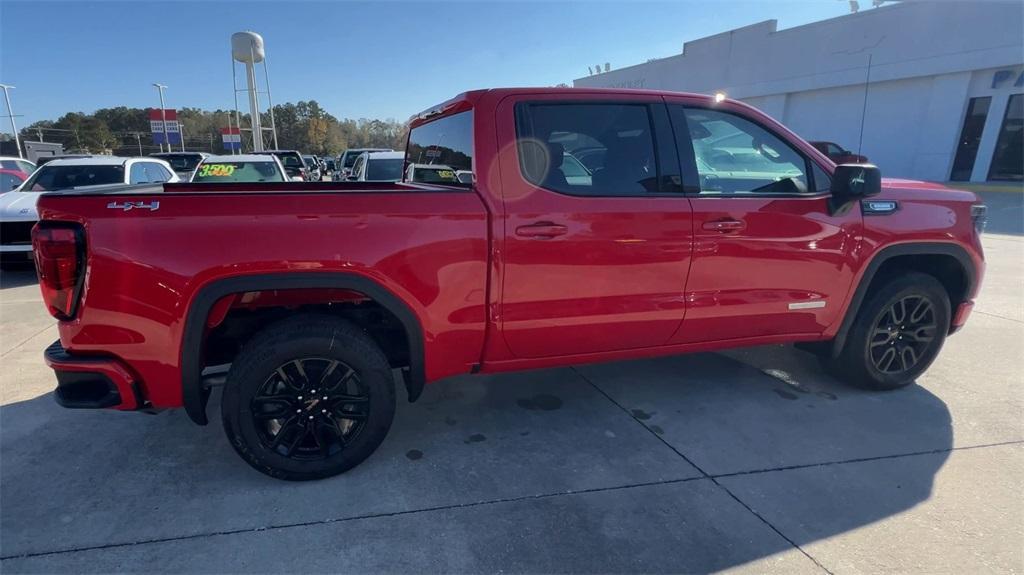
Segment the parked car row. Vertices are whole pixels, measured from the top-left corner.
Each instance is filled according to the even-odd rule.
[[[197,166],[210,154],[202,152],[168,152],[151,154],[150,157],[161,159],[169,163],[181,180],[185,181],[189,181]]]
[[[335,170],[333,180],[336,181],[343,181],[351,175],[353,167],[358,157],[364,153],[371,152],[394,152],[389,148],[352,148],[347,150],[338,158],[337,165],[337,169]]]
[[[152,157],[83,156],[85,157],[51,159],[31,173],[16,189],[0,194],[0,262],[4,265],[30,262],[32,256],[30,231],[38,220],[36,205],[40,196],[45,192],[65,190],[87,190],[108,188],[114,186],[167,183],[181,181],[168,161]]]

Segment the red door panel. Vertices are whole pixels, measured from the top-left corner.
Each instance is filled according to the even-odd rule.
[[[828,215],[827,196],[802,198],[774,198],[696,197],[692,199],[695,232],[693,260],[686,290],[688,306],[685,321],[671,343],[720,340],[768,335],[820,333],[835,320],[852,281],[851,258],[858,244],[861,216],[858,209],[836,216]]]
[[[560,193],[532,184],[521,175],[517,146],[506,146],[499,153],[503,202],[502,299],[499,313],[500,329],[512,354],[520,358],[535,358],[664,345],[678,328],[685,312],[684,293],[692,239],[692,220],[687,197],[581,197]],[[515,142],[514,101],[508,98],[498,107],[498,142]],[[636,102],[661,102],[646,96]],[[588,96],[573,96],[573,102]]]

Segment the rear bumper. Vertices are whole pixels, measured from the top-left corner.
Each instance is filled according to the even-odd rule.
[[[143,402],[139,393],[137,383],[122,363],[116,359],[104,357],[78,356],[68,353],[58,340],[45,349],[44,358],[47,365],[55,371],[58,385],[54,393],[55,401],[64,408],[81,409],[102,409],[135,410],[143,406]]]

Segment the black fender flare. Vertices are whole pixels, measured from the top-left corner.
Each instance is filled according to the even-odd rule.
[[[957,244],[942,242],[915,242],[888,246],[878,251],[869,262],[855,290],[838,331],[833,339],[830,354],[833,358],[838,357],[866,296],[869,287],[878,271],[885,262],[895,257],[911,255],[938,255],[951,256],[959,262],[967,281],[966,295],[973,293],[976,287],[977,273],[974,262],[966,249]],[[951,302],[954,306],[961,302]]]
[[[367,295],[396,316],[403,325],[409,345],[409,371],[405,380],[410,403],[419,398],[425,384],[425,365],[423,331],[419,318],[399,297],[374,280],[353,273],[312,271],[308,272],[284,272],[236,276],[213,281],[200,288],[187,311],[180,353],[182,400],[186,413],[198,425],[208,424],[206,409],[210,391],[204,387],[201,376],[201,364],[206,322],[213,305],[224,296],[244,292],[277,289],[329,288],[350,289]]]

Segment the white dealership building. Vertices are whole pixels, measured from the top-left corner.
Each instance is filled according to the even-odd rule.
[[[910,0],[780,31],[774,19],[684,43],[683,53],[577,79],[573,86],[657,89],[727,95],[762,109],[808,140],[830,141],[868,156],[887,176],[942,181],[1021,181],[1024,158],[1024,1],[938,1]]]

